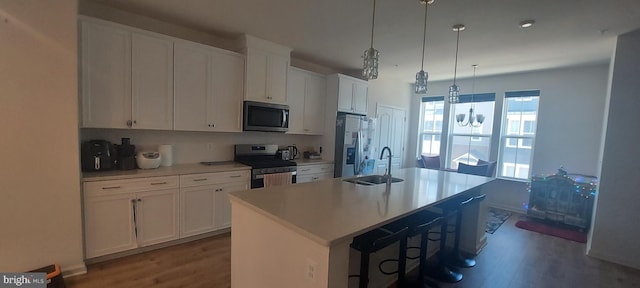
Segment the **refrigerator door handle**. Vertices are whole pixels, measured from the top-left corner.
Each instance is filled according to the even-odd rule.
[[[360,149],[359,145],[360,141],[360,131],[358,131],[356,137],[354,159],[354,165],[353,163],[354,171],[354,176],[359,175],[359,169],[358,167],[360,159]]]

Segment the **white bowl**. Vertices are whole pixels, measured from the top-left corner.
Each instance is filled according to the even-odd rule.
[[[159,152],[138,152],[136,157],[136,161],[139,169],[154,169],[159,167],[161,163],[161,156]]]

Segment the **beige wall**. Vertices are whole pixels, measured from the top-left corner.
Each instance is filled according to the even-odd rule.
[[[0,121],[2,125],[0,147],[0,191],[1,195],[0,208],[0,271],[25,271],[58,262],[67,274],[84,271],[82,242],[77,117],[77,33],[76,23],[77,0],[42,1],[38,0],[0,1],[0,54],[2,58],[0,68]]]

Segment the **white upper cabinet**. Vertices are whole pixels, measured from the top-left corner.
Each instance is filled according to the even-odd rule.
[[[131,115],[131,33],[121,27],[100,22],[85,21],[81,21],[81,53],[82,113],[82,127],[103,128],[126,128]]]
[[[248,35],[244,35],[242,39],[246,59],[245,100],[283,104],[287,102],[286,94],[287,84],[287,75],[290,62],[290,55],[291,49],[277,44]]]
[[[289,70],[287,88],[287,104],[290,108],[290,119],[288,134],[302,134],[321,135],[324,133],[325,113],[326,83],[326,78],[322,75],[296,68],[290,66]]]
[[[160,129],[169,130],[173,128],[173,46],[171,37],[140,30],[96,19],[82,18],[81,23],[82,102],[83,112],[82,127],[99,128],[119,128]]]
[[[241,132],[241,115],[243,90],[244,60],[243,55],[187,41],[176,41],[175,46],[175,130]]]
[[[336,91],[338,94],[338,111],[358,114],[367,115],[368,95],[368,85],[366,81],[340,74],[331,75],[331,81],[328,81],[332,87],[331,91]]]
[[[173,41],[165,36],[154,34],[133,33],[132,40],[132,127],[140,129],[158,129],[171,130],[173,126],[174,91],[173,86]]]

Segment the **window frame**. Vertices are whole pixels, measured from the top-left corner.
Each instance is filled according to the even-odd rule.
[[[503,179],[507,179],[517,181],[528,181],[531,177],[532,173],[531,169],[535,150],[535,141],[537,134],[537,127],[539,120],[540,94],[540,90],[526,90],[524,91],[513,91],[505,92],[502,112],[501,128],[499,142],[498,161],[497,166],[496,177]],[[534,97],[537,102],[535,109],[535,114],[524,114],[526,111],[520,110],[518,116],[519,120],[510,120],[508,115],[509,111],[509,103],[508,99],[517,99],[523,101],[532,101]],[[516,160],[519,151],[525,149],[530,149],[528,163],[521,163],[505,162],[505,151],[507,148],[516,150]],[[535,121],[533,128],[533,133],[524,131],[526,126],[525,123]],[[519,122],[518,134],[513,134],[511,121]],[[504,175],[503,171],[508,167],[512,167],[513,171],[513,175]],[[528,169],[527,178],[518,177],[521,173],[522,169]],[[514,145],[512,140],[517,139],[517,145]],[[530,115],[534,115],[532,120],[528,119]],[[531,145],[524,145],[530,140]],[[532,100],[525,100],[529,98]]]
[[[447,143],[446,152],[445,167],[449,169],[455,169],[456,166],[452,166],[455,159],[460,157],[453,158],[453,142],[454,137],[468,137],[470,142],[482,142],[483,138],[488,140],[489,145],[488,148],[489,154],[491,154],[491,148],[494,144],[493,141],[493,127],[490,128],[491,133],[483,133],[484,129],[482,128],[486,125],[488,119],[492,119],[489,122],[493,124],[495,117],[495,93],[484,93],[480,94],[473,94],[460,95],[461,102],[449,105],[449,128],[447,132]],[[469,133],[454,132],[456,124],[457,126],[455,111],[456,105],[474,104],[476,105],[486,102],[493,102],[491,117],[485,116],[485,122],[477,128],[471,128]],[[481,130],[478,134],[473,132],[477,129]],[[471,153],[468,150],[466,154]],[[490,159],[483,159],[488,161]]]
[[[439,132],[437,129],[437,124],[439,119],[437,119],[437,113],[434,113],[432,120],[434,126],[432,130],[426,131],[424,126],[426,110],[426,103],[434,103],[434,111],[437,111],[438,109],[437,105],[441,105],[443,113],[445,108],[444,96],[424,96],[420,104],[419,132],[417,140],[418,141],[417,150],[417,156],[423,155],[424,142],[424,137],[431,137],[431,142],[433,142],[434,137],[440,137],[440,143],[442,143],[442,139],[444,131],[443,127],[444,121],[444,112],[443,117],[440,122],[441,122]],[[440,155],[440,149],[433,151],[432,146],[429,153],[424,155]]]

